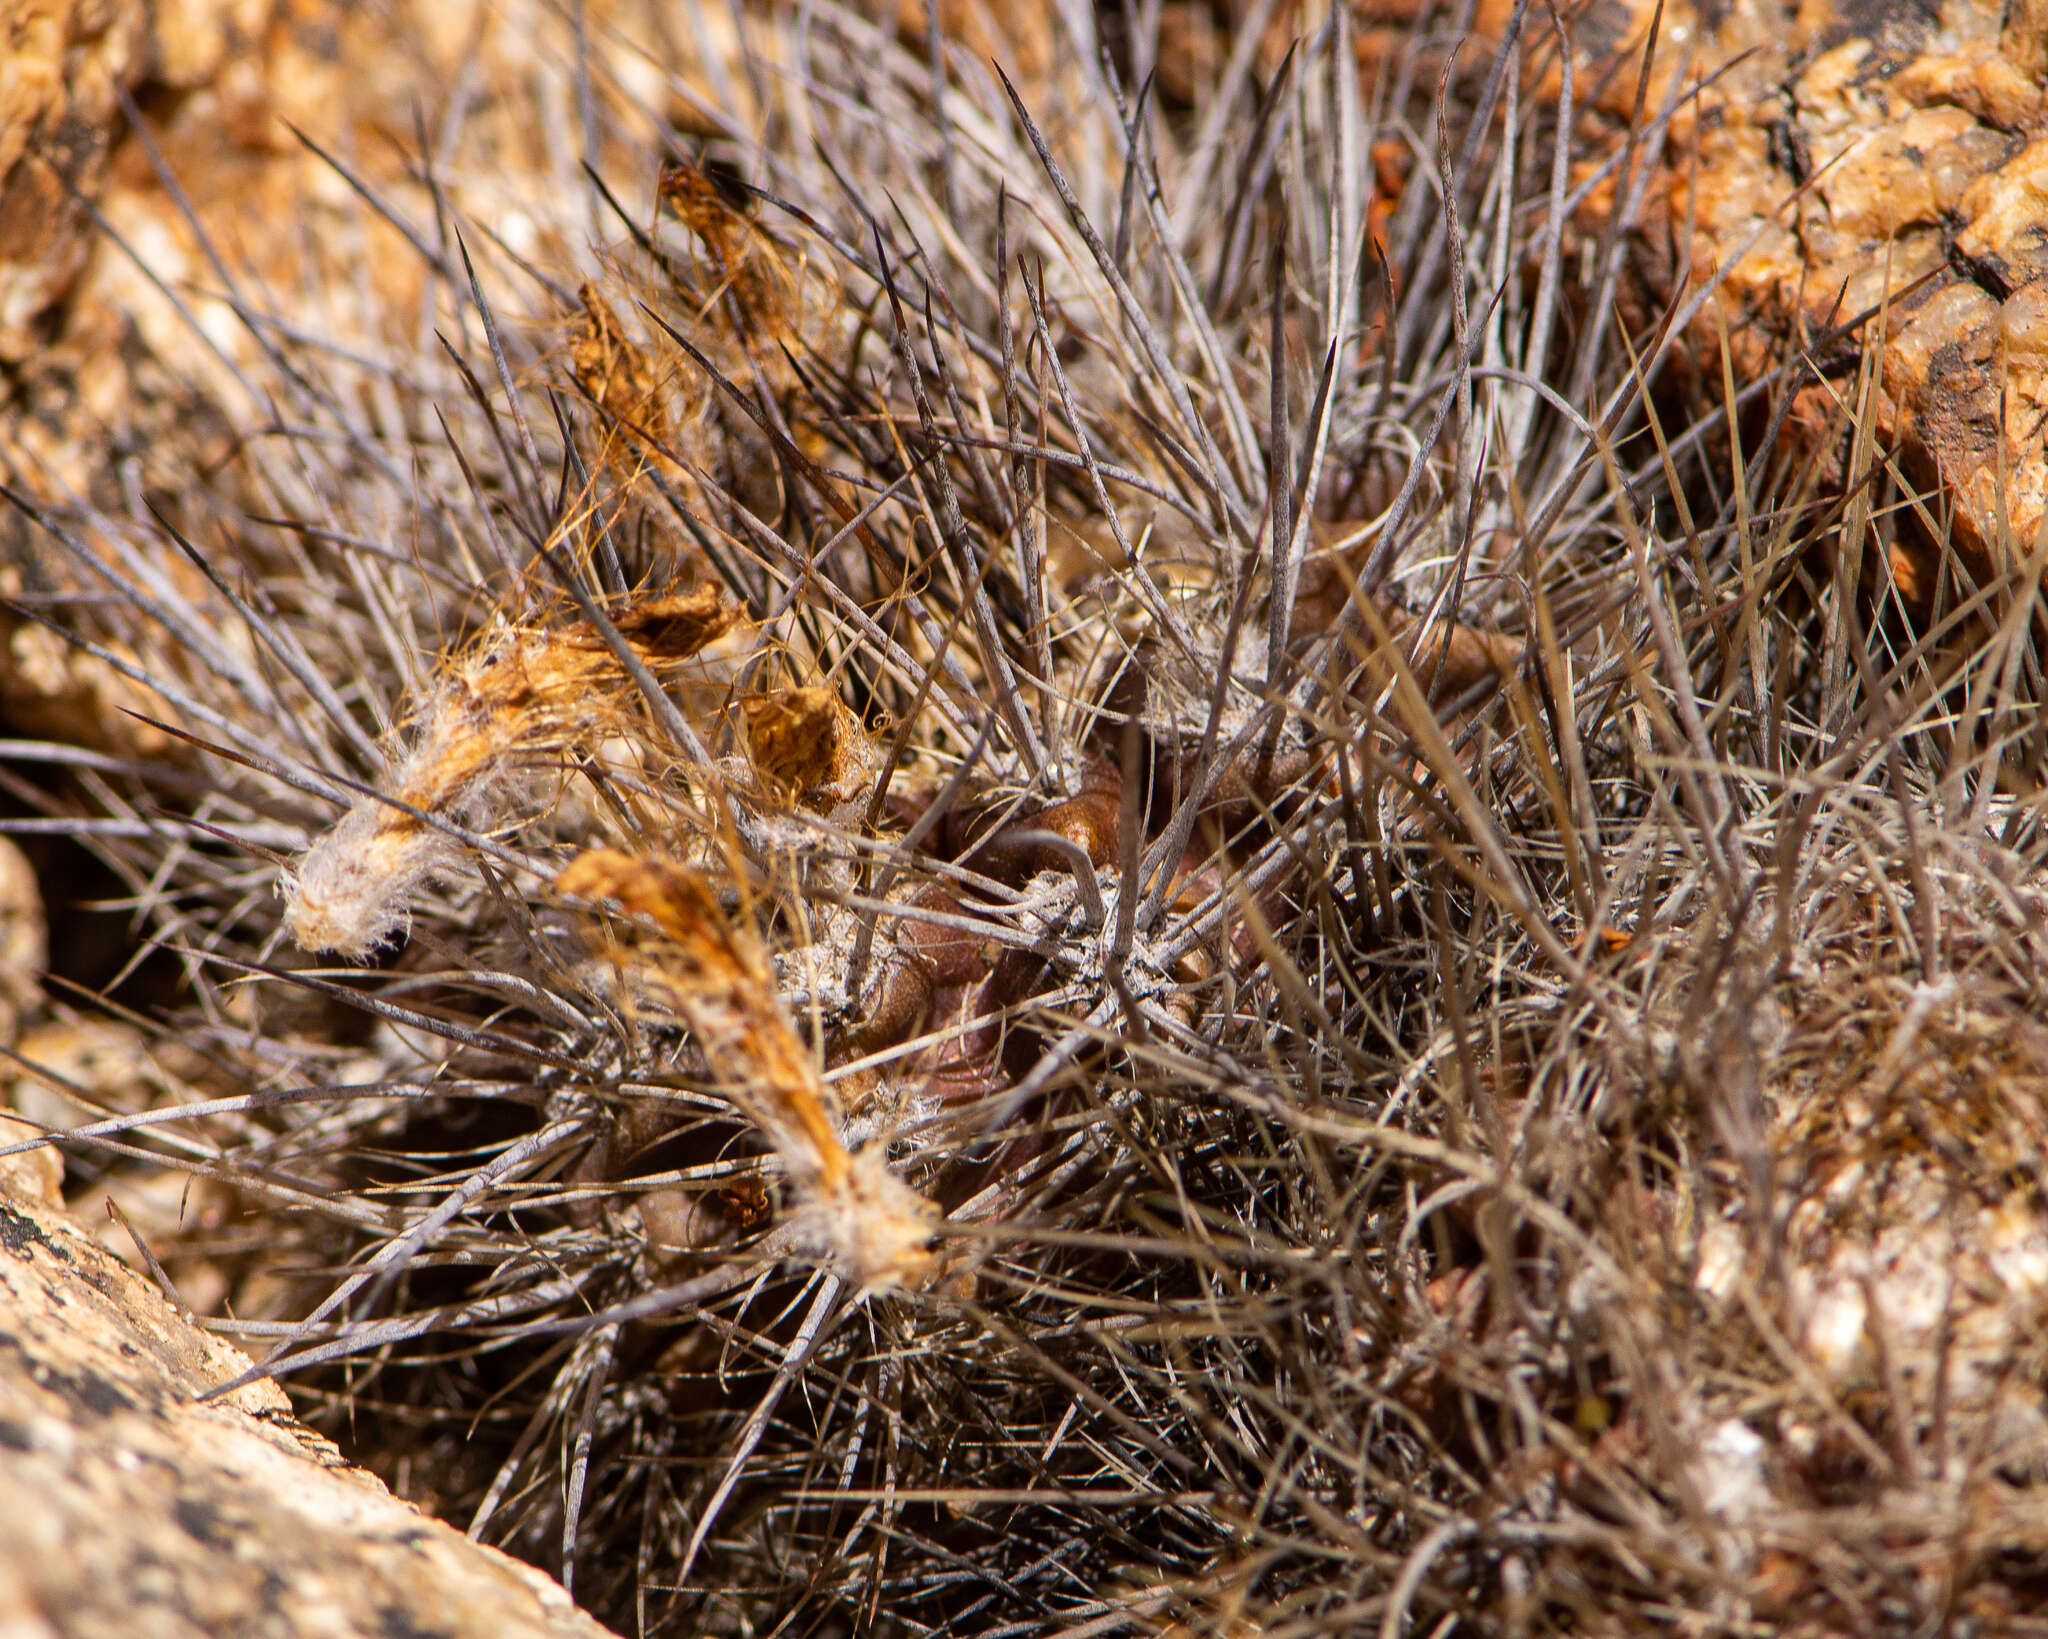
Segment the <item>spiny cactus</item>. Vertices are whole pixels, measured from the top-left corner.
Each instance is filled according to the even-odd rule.
[[[556,201],[532,260],[447,208],[436,232],[404,217],[440,334],[387,367],[263,330],[279,440],[137,517],[26,498],[50,541],[95,577],[56,623],[151,701],[175,755],[76,753],[64,805],[131,885],[138,926],[176,956],[199,1100],[78,1125],[70,1144],[190,1170],[226,1225],[153,1250],[232,1269],[231,1331],[377,1464],[635,1632],[1638,1632],[1649,1622],[1826,1630],[2020,1602],[2042,1512],[2033,1320],[2048,1297],[2048,1227],[2024,1156],[2047,1088],[2040,807],[1950,715],[2034,662],[2024,604],[1951,675],[1931,676],[1921,632],[1839,565],[1870,524],[1866,437],[1845,491],[1821,490],[1734,405],[1685,408],[1654,388],[1681,323],[1623,335],[1606,301],[1680,84],[1595,150],[1566,86],[1638,72],[1649,45],[1515,9],[1489,56],[1417,31],[1382,81],[1366,81],[1351,11],[1264,7],[1177,96],[1159,64],[1161,8],[1063,8],[1023,86],[930,29],[823,2],[731,13],[740,51],[673,87],[703,132]],[[584,38],[624,100],[629,47]]]

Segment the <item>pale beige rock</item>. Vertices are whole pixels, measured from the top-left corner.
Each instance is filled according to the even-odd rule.
[[[174,752],[179,742],[141,718],[163,721],[175,715],[159,697],[99,657],[68,644],[48,627],[0,618],[0,709],[17,732],[132,756],[161,757]],[[9,574],[0,570],[0,592],[8,591]]]
[[[579,1612],[551,1579],[422,1516],[293,1420],[281,1389],[263,1382],[209,1403],[199,1399],[247,1366],[240,1353],[185,1321],[151,1285],[122,1266],[71,1218],[3,1176],[0,1194],[0,1521],[0,1632],[8,1639],[228,1639],[241,1635],[302,1639],[429,1633],[453,1639],[603,1639],[606,1630]]]
[[[40,981],[48,961],[48,932],[39,886],[30,862],[13,840],[0,836],[0,1042],[11,1044],[18,1038],[21,1015],[36,1006],[40,999]]]
[[[115,1019],[73,1016],[51,1020],[26,1031],[18,1045],[19,1060],[8,1065],[11,1103],[16,1110],[47,1127],[62,1127],[147,1108],[161,1093],[173,1090],[170,1079],[151,1054],[140,1031]]]
[[[123,1021],[58,1008],[21,1034],[15,1059],[0,1076],[0,1108],[12,1108],[34,1132],[58,1131],[159,1105],[197,1102],[206,1094],[183,1081],[177,1071],[202,1068],[174,1042],[152,1041]],[[187,1255],[178,1243],[193,1231],[216,1227],[240,1206],[230,1190],[218,1181],[129,1162],[94,1175],[70,1204],[103,1245],[135,1269],[147,1268],[137,1240],[162,1257],[184,1303],[196,1313],[214,1314],[228,1289],[228,1274],[212,1259]],[[57,1152],[45,1150],[39,1154],[54,1163]]]
[[[0,1197],[12,1195],[30,1204],[51,1209],[61,1209],[64,1166],[61,1154],[52,1147],[42,1146],[10,1155],[0,1155]],[[41,1136],[41,1127],[0,1112],[0,1149]],[[4,1581],[0,1581],[0,1612],[5,1610]],[[5,1630],[0,1628],[0,1639],[4,1639]]]

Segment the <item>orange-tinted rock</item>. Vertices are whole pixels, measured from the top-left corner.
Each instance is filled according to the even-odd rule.
[[[150,6],[137,0],[23,0],[7,10],[5,42],[0,42],[0,361],[19,363],[44,341],[38,322],[69,293],[88,259],[93,228],[87,202],[97,197],[122,126],[121,98],[156,88],[179,93],[201,86],[262,32],[273,0],[183,0]]]
[[[1950,0],[1932,19],[1911,6],[1736,8],[1713,34],[1700,66],[1753,52],[1737,72],[1709,85],[1674,146],[1662,231],[1691,223],[1692,288],[1719,275],[1721,288],[1694,326],[1697,353],[1716,360],[1721,333],[1731,336],[1739,380],[1752,378],[1841,327],[1884,342],[1874,404],[1880,445],[1898,454],[1907,479],[1953,507],[1953,542],[1977,575],[2029,550],[2048,510],[2048,297],[2048,105],[2044,105],[2044,36],[1967,0]],[[1815,429],[1855,396],[1851,379],[1803,405]],[[1931,586],[1938,563],[1934,542],[1907,547],[1907,577]],[[1662,300],[1685,299],[1668,280]]]

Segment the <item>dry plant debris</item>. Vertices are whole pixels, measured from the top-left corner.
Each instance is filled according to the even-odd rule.
[[[1760,54],[1674,11],[704,4],[675,32],[632,10],[518,13],[531,28],[429,101],[425,148],[327,149],[369,232],[338,288],[364,293],[333,348],[282,283],[227,310],[272,435],[131,494],[16,472],[46,592],[21,607],[150,699],[160,745],[76,736],[13,744],[26,823],[68,824],[120,877],[177,986],[123,1021],[158,1038],[166,1067],[111,1099],[42,1073],[83,1193],[151,1171],[190,1176],[193,1210],[142,1228],[172,1282],[218,1297],[215,1323],[432,1510],[552,1568],[621,1632],[2020,1633],[2042,1601],[2048,1198],[2040,553],[1940,463],[1938,396],[1912,397],[1916,305],[1960,289],[1954,258],[1866,321],[1893,326],[1846,363],[1817,344],[1787,248],[1752,265],[1728,247],[1746,221],[1924,261],[1926,224],[1855,224],[1846,134],[1785,195],[1729,180],[1719,203],[1689,158],[1726,137],[1803,167],[1801,120],[2033,117],[2014,40],[1955,20],[1939,74],[1810,17]],[[2017,147],[1966,224],[2019,244]],[[1732,90],[1774,73],[1794,98],[1774,150]],[[574,109],[541,188],[524,112]],[[171,366],[226,427],[249,403]],[[2009,522],[2027,503],[2026,448],[2001,459]]]
[[[690,595],[644,600],[619,616],[620,653],[611,651],[588,629],[557,630],[503,623],[446,666],[423,703],[406,752],[391,774],[392,791],[365,794],[315,843],[283,881],[287,929],[300,948],[364,959],[406,928],[412,896],[436,865],[461,857],[460,827],[491,830],[535,799],[522,775],[596,753],[605,740],[630,737],[635,726],[625,714],[636,660],[649,677],[674,679],[677,666],[696,657],[734,618],[714,589]]]

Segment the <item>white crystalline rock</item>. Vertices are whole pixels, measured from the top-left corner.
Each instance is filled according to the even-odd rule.
[[[1834,1392],[1875,1383],[1884,1360],[1919,1396],[1928,1392],[1946,1350],[1948,1390],[1958,1404],[1981,1402],[1998,1384],[2014,1351],[2048,1318],[2048,1215],[2023,1191],[1988,1207],[1957,1203],[1944,1179],[1930,1169],[1900,1177],[1852,1160],[1829,1175],[1791,1210],[1782,1232],[1782,1281],[1773,1307],[1789,1341]],[[1750,1244],[1751,1230],[1739,1216],[1711,1219],[1700,1230],[1694,1289],[1719,1306],[1734,1302],[1745,1280],[1769,1305],[1773,1286]]]
[[[1956,1246],[1944,1222],[1921,1219],[1883,1228],[1870,1243],[1843,1238],[1817,1263],[1795,1265],[1787,1275],[1787,1292],[1798,1338],[1807,1354],[1830,1381],[1839,1383],[1867,1372],[1875,1364],[1877,1343],[1872,1320],[1882,1330],[1886,1348],[1902,1361],[1930,1349],[1956,1293]]]
[[[1766,1442],[1740,1419],[1729,1418],[1714,1424],[1700,1439],[1690,1471],[1693,1485],[1703,1508],[1713,1516],[1734,1524],[1756,1517],[1771,1500],[1763,1463]]]
[[[1717,1301],[1725,1303],[1734,1297],[1745,1259],[1745,1239],[1740,1226],[1723,1220],[1716,1220],[1706,1225],[1701,1232],[1699,1260],[1695,1283],[1698,1290]]]
[[[1878,1364],[1879,1339],[1896,1367],[1910,1375],[1932,1372],[1946,1331],[1954,1391],[1965,1396],[1990,1386],[2015,1343],[2034,1327],[2048,1302],[2048,1225],[2032,1202],[2016,1199],[1961,1215],[1931,1175],[1916,1188],[1895,1186],[1886,1203],[1887,1222],[1873,1234],[1845,1230],[1832,1237],[1823,1234],[1815,1217],[1802,1226],[1797,1211],[1787,1240],[1806,1253],[1790,1260],[1785,1281],[1789,1333],[1829,1383],[1837,1386],[1868,1379]]]

